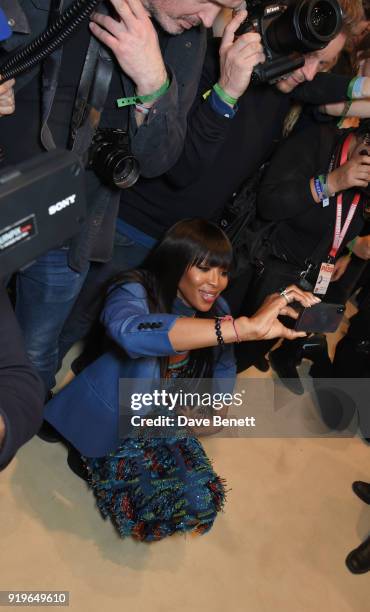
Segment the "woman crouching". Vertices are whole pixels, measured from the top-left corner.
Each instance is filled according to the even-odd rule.
[[[282,294],[269,296],[255,315],[233,320],[221,295],[227,284],[232,261],[232,247],[226,236],[216,225],[201,219],[182,220],[171,228],[150,254],[140,269],[122,275],[109,290],[101,318],[112,344],[111,348],[80,374],[47,405],[45,418],[82,457],[82,465],[104,517],[110,517],[121,536],[130,535],[141,540],[157,540],[177,532],[193,531],[202,533],[210,529],[218,512],[223,506],[225,491],[222,481],[215,473],[199,441],[187,432],[178,429],[165,436],[132,435],[128,423],[127,414],[120,417],[119,381],[123,379],[132,392],[143,393],[143,385],[165,379],[179,378],[188,380],[211,379],[214,388],[228,380],[232,389],[236,374],[233,347],[234,342],[282,337],[292,339],[304,335],[284,327],[278,319],[279,315],[297,316],[287,302],[295,300],[307,307],[316,303],[316,298],[292,285]],[[74,449],[69,456],[69,465],[77,453]]]

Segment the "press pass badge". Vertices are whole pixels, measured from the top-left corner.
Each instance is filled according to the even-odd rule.
[[[334,270],[334,264],[325,262],[321,264],[321,265],[316,284],[313,292],[314,294],[325,295],[327,292]]]

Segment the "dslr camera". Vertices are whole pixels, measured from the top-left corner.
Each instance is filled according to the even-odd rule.
[[[248,19],[237,29],[236,36],[252,31],[256,31],[261,35],[266,61],[256,66],[252,75],[253,81],[274,83],[286,74],[290,73],[304,65],[304,55],[325,48],[331,40],[335,38],[342,28],[342,12],[337,0],[285,0],[275,3],[268,0],[247,0]]]
[[[120,129],[110,128],[99,128],[95,135],[89,150],[88,167],[93,169],[102,181],[112,187],[117,187],[121,189],[126,189],[133,186],[137,182],[140,172],[139,165],[137,161],[131,153],[129,137],[126,131]]]

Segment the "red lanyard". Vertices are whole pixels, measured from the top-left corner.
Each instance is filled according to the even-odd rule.
[[[343,227],[342,226],[343,196],[342,192],[337,196],[336,213],[336,219],[333,242],[329,255],[331,258],[335,259],[339,249],[342,244],[354,216],[361,197],[359,193],[355,194],[345,221]],[[349,134],[344,143],[342,149],[340,162],[340,166],[347,162],[348,158],[349,148],[354,134]]]

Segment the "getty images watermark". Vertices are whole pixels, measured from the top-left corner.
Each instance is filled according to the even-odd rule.
[[[188,430],[190,435],[211,433],[220,437],[350,437],[359,432],[365,438],[370,438],[370,411],[368,399],[370,395],[370,379],[324,379],[314,380],[307,376],[302,378],[305,394],[295,396],[280,380],[269,378],[238,378],[235,384],[227,379],[178,379],[172,380],[120,379],[120,407],[119,434],[120,438],[140,436],[167,437]]]
[[[164,389],[155,389],[151,392],[142,393],[138,392],[131,393],[131,410],[144,412],[148,409],[153,412],[153,416],[132,415],[130,420],[133,427],[181,427],[231,427],[255,427],[255,416],[226,417],[222,414],[217,414],[217,410],[225,413],[225,409],[232,407],[240,408],[243,404],[243,396],[245,390],[236,393],[208,392],[193,392],[181,390],[176,384],[176,391],[171,391]],[[185,410],[190,411],[186,415],[181,412]],[[166,412],[163,414],[155,414],[159,412]]]

